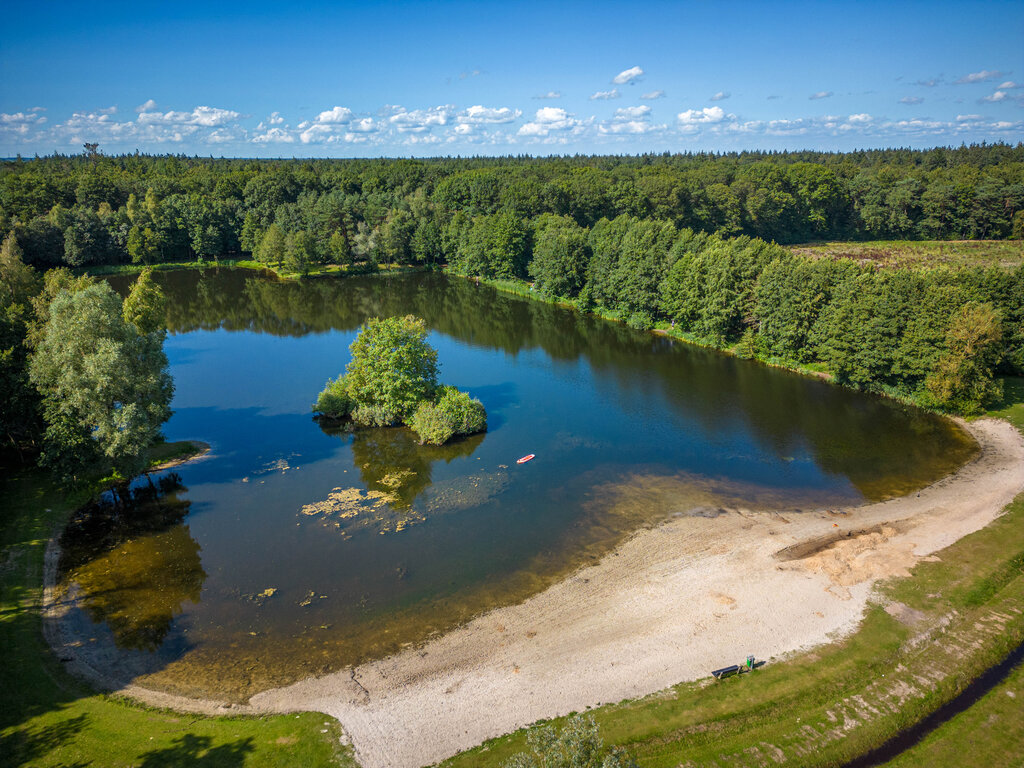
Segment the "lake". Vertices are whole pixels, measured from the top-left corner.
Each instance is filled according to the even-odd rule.
[[[282,282],[256,271],[213,269],[155,273],[169,300],[167,351],[176,388],[167,440],[196,439],[212,444],[209,457],[134,484],[131,496],[114,505],[109,495],[78,515],[62,538],[61,587],[80,599],[67,624],[111,674],[165,691],[241,701],[256,692],[390,653],[450,628],[491,607],[523,599],[610,550],[629,533],[674,515],[716,516],[720,509],[784,509],[792,513],[844,507],[913,491],[953,471],[973,455],[975,444],[953,424],[916,409],[571,311],[436,273]],[[406,314],[424,318],[439,356],[440,380],[477,396],[487,408],[489,431],[442,447],[419,446],[410,430],[322,428],[309,409],[325,382],[344,371],[349,345],[366,318]],[[123,295],[130,283],[123,277],[110,280]],[[518,466],[515,459],[531,452],[536,459]],[[671,495],[651,491],[670,482]]]

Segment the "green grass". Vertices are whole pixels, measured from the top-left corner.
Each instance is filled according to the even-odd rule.
[[[298,279],[367,274],[388,274],[423,271],[427,267],[399,264],[382,264],[378,266],[378,272],[371,273],[360,266],[350,267],[335,264],[317,265],[312,267],[304,273],[290,271],[281,266],[273,266],[249,259],[224,259],[217,261],[190,261],[168,262],[149,265],[138,264],[104,265],[75,269],[75,274],[88,274],[92,276],[105,276],[125,274],[137,274],[148,268],[161,271],[204,269],[219,267],[260,270],[272,272],[280,278],[289,280]]]
[[[794,253],[814,258],[850,258],[855,260],[875,263],[885,267],[912,268],[947,266],[1015,267],[1024,263],[1024,241],[994,241],[975,240],[971,241],[877,241],[855,242],[827,242],[796,245],[787,247]]]
[[[914,746],[887,764],[891,768],[933,768],[940,766],[976,765],[988,768],[1018,768],[1024,761],[1024,728],[1020,727],[1024,719],[1024,664],[1019,664],[1006,679],[967,710],[939,727]]]
[[[267,717],[208,718],[142,707],[116,697],[98,694],[65,672],[42,638],[40,613],[44,552],[48,538],[59,530],[74,507],[85,500],[87,492],[66,493],[57,488],[38,470],[0,471],[0,648],[4,649],[0,671],[0,766],[196,766],[234,768],[241,766],[309,766],[356,765],[349,750],[339,745],[340,729],[335,721],[318,713]]]

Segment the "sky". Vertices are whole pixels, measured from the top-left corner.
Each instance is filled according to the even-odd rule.
[[[0,33],[0,157],[81,153],[83,142],[98,142],[104,154],[140,152],[235,157],[335,157],[608,154],[663,152],[958,146],[963,143],[1024,141],[1024,2],[826,2],[604,2],[307,2],[294,6],[279,2],[71,3],[17,0],[5,8]]]

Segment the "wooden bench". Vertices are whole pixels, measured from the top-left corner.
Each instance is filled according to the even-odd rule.
[[[715,679],[722,679],[722,678],[735,673],[739,673],[741,668],[740,665],[733,665],[712,671],[712,674]]]

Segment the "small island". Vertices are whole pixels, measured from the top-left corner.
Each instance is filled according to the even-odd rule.
[[[487,431],[486,412],[480,401],[453,387],[438,384],[437,352],[426,341],[427,329],[422,319],[409,315],[404,317],[376,318],[367,321],[350,347],[352,357],[343,376],[328,381],[312,409],[322,418],[337,420],[350,419],[355,425],[383,427],[405,424],[417,434],[421,444],[441,445],[455,437]]]

